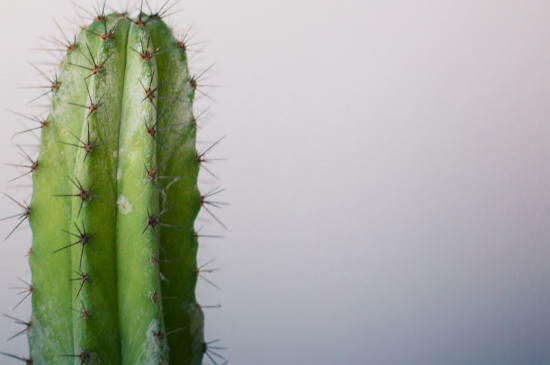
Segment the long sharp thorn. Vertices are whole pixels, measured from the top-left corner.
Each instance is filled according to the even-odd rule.
[[[9,180],[8,179],[8,183],[10,183],[17,180],[30,174],[32,174],[33,171],[29,171],[16,177]]]
[[[203,151],[199,154],[201,157],[208,153],[209,151],[222,141],[225,137],[226,136],[222,137],[215,142],[205,150]]]
[[[208,283],[214,287],[219,290],[221,290],[219,286],[214,283],[210,280],[206,278],[202,275],[199,274],[199,277],[204,280]]]
[[[10,138],[13,140],[15,136],[25,133],[40,129],[44,128],[41,126],[38,127],[32,128],[21,131],[14,133],[12,137]]]
[[[208,351],[205,353],[206,355],[210,360],[211,361],[212,361],[214,365],[218,365],[218,364],[212,357],[209,353],[211,351]]]
[[[14,215],[6,217],[0,219],[0,221],[3,221],[17,217],[21,218],[22,216],[22,214],[18,214]]]
[[[212,259],[204,264],[198,267],[199,270],[211,263],[215,261],[217,259],[215,258],[213,259]]]
[[[12,197],[9,195],[5,193],[3,193],[4,195],[10,199],[10,200],[24,209],[28,209],[26,208],[28,207],[20,203]]]
[[[167,13],[169,12],[169,11],[179,3],[176,1],[163,11],[162,8],[157,12],[158,16],[162,18],[162,17],[166,17],[172,15]],[[169,2],[168,0],[163,7]]]
[[[201,72],[196,76],[193,78],[197,81],[207,72],[214,67],[215,64],[213,64],[211,65]]]
[[[56,250],[52,252],[52,254],[62,251],[64,249],[70,248],[71,247],[79,243],[80,242],[75,242]]]
[[[20,324],[27,324],[30,322],[26,322],[22,320],[15,317],[11,316],[7,314],[1,314],[4,316],[13,320],[15,323]]]
[[[48,81],[51,83],[53,83],[53,80],[49,77],[41,70],[36,66],[33,63],[29,62],[30,65],[37,71]]]
[[[101,68],[104,66],[106,62],[110,59],[111,55],[110,53],[101,64],[100,67]]]
[[[86,43],[86,47],[88,51],[91,58],[91,64],[94,65],[96,64],[95,59],[91,51],[88,43]]]
[[[20,221],[10,232],[4,239],[5,242],[16,230],[17,230],[26,219],[26,216],[24,219],[20,220]]]
[[[15,338],[28,331],[29,329],[30,328],[26,328],[18,332],[6,340],[9,341],[10,341]]]
[[[82,266],[83,257],[84,253],[84,245],[82,245],[80,257],[79,264],[79,270],[81,270]]]
[[[71,63],[72,62],[67,62],[65,63],[71,66],[77,67],[88,70],[88,71],[92,71],[93,70],[92,68],[80,65]]]
[[[227,190],[226,189],[222,189],[218,187],[216,187],[205,194],[204,193],[203,198],[208,198],[214,196],[223,192]]]
[[[30,296],[32,292],[29,289],[28,292],[15,306],[14,306],[12,310],[14,310],[20,306],[25,300],[26,299]]]
[[[201,90],[197,88],[196,91],[198,92],[205,97],[214,102],[216,101],[216,100]]]
[[[27,363],[28,364],[32,364],[31,360],[30,359],[19,356],[12,354],[4,352],[0,352],[0,354],[4,355],[5,356],[19,360]]]
[[[26,103],[26,105],[32,104],[32,103],[41,98],[45,96],[51,92],[51,91],[52,90],[48,91],[42,94]]]
[[[228,230],[227,226],[221,222],[221,220],[214,215],[207,207],[203,205],[202,208],[214,219],[225,229]]]

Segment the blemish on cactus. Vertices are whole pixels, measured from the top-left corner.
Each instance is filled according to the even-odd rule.
[[[131,212],[132,210],[132,205],[124,195],[120,195],[117,201],[117,205],[120,213],[124,214],[125,215]]]

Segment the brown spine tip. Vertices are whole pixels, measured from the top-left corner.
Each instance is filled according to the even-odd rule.
[[[177,44],[178,48],[180,48],[183,52],[187,51],[187,46],[185,42],[183,41],[178,41]]]
[[[52,82],[51,91],[55,93],[56,92],[58,91],[61,85],[61,82],[56,79]]]

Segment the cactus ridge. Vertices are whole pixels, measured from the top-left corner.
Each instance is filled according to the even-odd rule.
[[[215,287],[219,286],[203,275],[219,270],[208,266],[215,260],[197,266],[198,238],[220,236],[199,234],[193,224],[201,208],[226,229],[210,208],[219,208],[226,204],[212,199],[224,190],[216,188],[201,196],[196,182],[200,167],[217,178],[204,164],[214,161],[206,156],[221,140],[200,151],[196,148],[197,121],[204,114],[193,115],[193,104],[196,92],[211,98],[201,90],[203,77],[210,67],[195,76],[190,75],[187,63],[187,34],[178,40],[163,20],[174,9],[168,0],[154,13],[146,0],[149,13],[143,11],[143,0],[137,17],[131,17],[128,11],[105,14],[105,3],[94,15],[94,20],[71,39],[60,29],[64,38],[54,41],[56,49],[65,53],[59,72],[52,78],[32,65],[47,80],[46,91],[30,102],[51,94],[51,109],[46,119],[11,112],[36,124],[14,134],[42,131],[39,157],[34,159],[18,146],[26,162],[15,166],[28,170],[10,181],[32,174],[33,192],[30,204],[22,203],[7,195],[23,212],[3,219],[18,219],[6,239],[28,219],[33,233],[32,248],[27,252],[33,280],[15,288],[22,297],[15,307],[32,297],[32,316],[28,322],[5,315],[23,327],[10,340],[27,332],[30,347],[29,359],[0,351],[0,354],[32,364],[201,364],[204,355],[215,364],[226,359],[217,351],[224,349],[204,340],[204,314],[194,295],[198,277]]]

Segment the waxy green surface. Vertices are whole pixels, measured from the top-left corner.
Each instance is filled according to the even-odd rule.
[[[202,204],[197,185],[199,165],[195,146],[196,128],[192,108],[195,88],[187,66],[187,56],[164,22],[158,18],[131,19],[109,14],[105,19],[98,19],[78,35],[74,49],[69,49],[59,74],[60,87],[53,93],[49,124],[43,129],[38,168],[33,174],[33,194],[29,219],[33,233],[32,251],[29,256],[32,273],[32,325],[28,333],[33,364],[200,364],[205,350],[202,311],[195,299],[197,242],[194,221]]]

